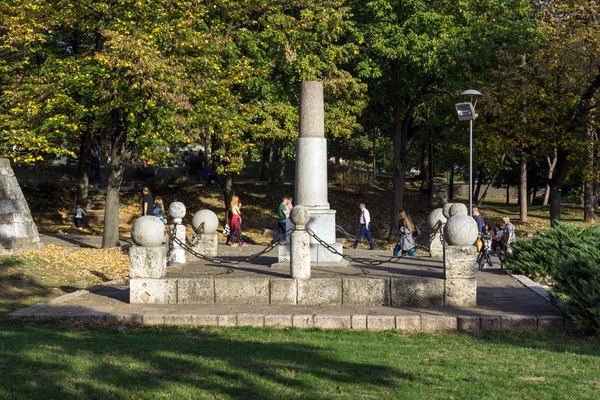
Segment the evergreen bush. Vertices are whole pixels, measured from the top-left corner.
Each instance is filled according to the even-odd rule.
[[[600,333],[600,247],[597,242],[596,247],[591,247],[587,249],[577,249],[565,260],[558,264],[554,276],[556,282],[552,292],[555,301],[560,300],[564,301],[563,311],[574,321],[575,325],[589,333],[593,332]]]
[[[530,240],[518,240],[513,246],[514,256],[506,261],[506,267],[509,271],[526,275],[532,278],[549,275],[554,276],[558,265],[580,251],[584,253],[593,248],[597,248],[600,243],[600,226],[585,226],[570,224],[559,223],[550,229],[540,231]]]
[[[506,267],[512,272],[522,273],[531,277],[550,276],[554,282],[552,293],[554,302],[565,301],[562,306],[563,310],[574,322],[578,327],[590,332],[594,331],[600,334],[600,226],[593,226],[569,225],[560,223],[551,229],[538,232],[532,240],[520,240],[514,246],[514,257],[506,261]]]

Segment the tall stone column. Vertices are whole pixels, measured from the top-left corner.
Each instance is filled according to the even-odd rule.
[[[324,136],[324,111],[323,90],[322,83],[315,81],[308,81],[301,84],[300,99],[300,113],[299,136],[297,143],[295,189],[296,204],[306,207],[310,215],[306,228],[313,232],[319,238],[341,254],[344,250],[341,244],[336,243],[336,230],[335,217],[336,211],[329,208],[327,169],[328,165],[327,148],[327,141]],[[341,255],[333,253],[318,242],[315,238],[311,237],[310,243],[311,249],[310,260],[314,263],[328,263],[343,264],[343,259]],[[290,262],[290,251],[289,246],[279,246],[279,262]],[[292,228],[290,221],[287,228]]]

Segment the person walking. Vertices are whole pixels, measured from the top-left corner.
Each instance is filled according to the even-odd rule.
[[[399,236],[398,241],[393,251],[393,257],[398,257],[400,252],[402,256],[406,255],[411,256],[415,256],[415,252],[416,244],[412,234],[415,228],[413,223],[411,219],[404,210],[401,210],[398,215],[398,224],[397,231]]]
[[[288,206],[291,204],[290,197],[284,195],[280,204],[278,208],[278,225],[279,231],[271,241],[270,246],[280,241],[285,238],[286,230],[286,221],[289,215]]]
[[[79,203],[76,205],[76,209],[74,219],[75,227],[80,230],[84,229],[83,228],[83,216],[86,215],[87,217],[87,213],[82,209],[80,204]]]
[[[154,203],[153,198],[148,188],[144,187],[142,191],[143,195],[142,208],[142,216],[151,215],[152,215],[152,208]]]
[[[230,227],[231,231],[231,246],[234,247],[240,246],[241,247],[245,247],[249,245],[243,241],[242,232],[242,226],[241,211],[240,211],[242,203],[238,196],[234,195],[230,203],[231,217],[231,223]],[[234,242],[237,238],[238,243]]]
[[[356,240],[351,247],[356,249],[359,243],[366,234],[366,236],[370,246],[369,250],[374,250],[375,248],[372,238],[370,227],[370,214],[364,202],[362,202],[358,205],[361,211],[359,220],[360,224],[360,230]]]
[[[159,219],[165,224],[166,224],[167,220],[166,222],[164,207],[164,203],[161,197],[157,196],[154,201],[153,211],[153,215]]]
[[[505,246],[505,250],[508,255],[512,255],[512,250],[511,246],[516,240],[515,229],[514,225],[510,222],[510,218],[506,215],[503,219],[505,224],[503,240]]]
[[[473,218],[477,224],[478,235],[480,239],[482,238],[485,233],[485,222],[483,216],[481,216],[478,210],[478,207],[473,207],[472,210]]]

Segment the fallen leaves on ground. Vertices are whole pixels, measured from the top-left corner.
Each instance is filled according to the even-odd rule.
[[[63,247],[54,245],[48,245],[39,251],[33,251],[21,254],[15,257],[20,261],[12,269],[18,268],[20,272],[37,277],[43,285],[58,287],[64,285],[69,285],[80,288],[115,279],[129,274],[129,259],[127,254],[118,248],[104,249],[99,249]]]

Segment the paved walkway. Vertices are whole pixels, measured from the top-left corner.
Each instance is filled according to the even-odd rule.
[[[499,268],[499,260],[495,258],[495,267],[478,272],[477,308],[444,307],[424,309],[414,308],[366,307],[265,306],[163,305],[128,304],[129,291],[127,278],[66,295],[11,314],[15,318],[84,318],[114,323],[170,324],[233,326],[259,326],[341,328],[362,329],[441,330],[459,329],[473,331],[492,329],[537,329],[568,330],[573,327],[549,301]],[[443,278],[443,267],[441,261],[425,257],[408,257],[374,266],[354,263],[342,268],[312,268],[313,276],[341,275],[356,277],[391,277],[403,275]],[[289,277],[289,269],[283,267],[269,268],[276,260],[276,249],[258,259],[259,263],[242,262],[237,265],[212,264],[206,261],[192,260],[184,267],[170,268],[168,273],[174,276],[210,275],[220,278],[262,276]],[[40,235],[44,244],[99,247],[102,238],[83,235]],[[236,248],[220,246],[220,255],[243,258],[260,250],[259,246]],[[385,260],[390,255],[382,251],[344,249],[345,253],[357,258]]]

